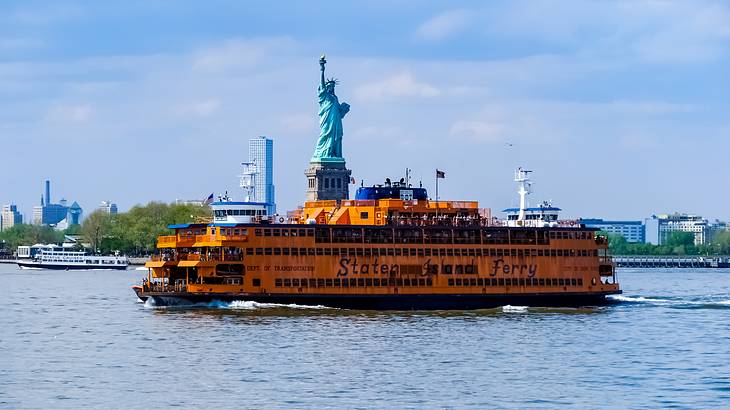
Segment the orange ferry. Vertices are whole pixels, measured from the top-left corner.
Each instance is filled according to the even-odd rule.
[[[267,214],[267,204],[253,201],[235,202],[225,197],[212,204],[213,217],[211,222],[171,225],[174,235],[158,237],[159,254],[147,263],[148,275],[134,290],[140,299],[159,305],[241,300],[285,304],[322,305],[335,308],[370,309],[478,309],[509,305],[573,307],[604,304],[608,295],[620,293],[606,238],[575,222],[558,220],[558,209],[546,203],[533,209],[524,205],[529,186],[528,170],[518,169],[515,180],[520,184],[520,208],[506,209],[508,220],[493,219],[489,210],[481,209],[476,201],[431,201],[423,187],[415,188],[406,180],[359,188],[355,199],[307,201],[296,214],[286,218]],[[255,172],[244,173],[243,186],[252,187],[251,179]]]

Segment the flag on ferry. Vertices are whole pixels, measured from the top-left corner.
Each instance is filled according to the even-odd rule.
[[[204,199],[202,204],[203,206],[208,205],[213,202],[214,197],[214,193],[212,193],[205,199]]]
[[[436,169],[436,178],[440,178],[445,179],[445,171],[443,171]]]

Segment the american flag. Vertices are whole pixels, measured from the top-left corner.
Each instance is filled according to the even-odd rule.
[[[445,179],[445,171],[443,171],[436,169],[436,178],[440,178]]]
[[[214,193],[211,193],[208,197],[203,200],[203,206],[208,205],[213,202],[214,197]]]

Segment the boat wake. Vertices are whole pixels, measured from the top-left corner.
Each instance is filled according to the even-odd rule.
[[[611,295],[607,297],[618,304],[636,305],[657,306],[680,309],[730,309],[730,300],[727,295],[717,296],[710,296],[695,298],[655,297],[616,295]]]
[[[518,306],[506,305],[501,308],[503,313],[527,313],[529,309],[528,306]]]
[[[309,309],[319,310],[326,309],[330,310],[335,309],[322,305],[309,305],[289,304],[267,303],[262,303],[253,301],[237,300],[229,302],[217,301],[213,301],[205,303],[166,305],[161,306],[156,304],[152,298],[148,298],[144,303],[145,308],[165,309],[170,308],[191,308],[214,309],[247,310],[282,309],[298,309],[302,310]]]
[[[308,305],[288,304],[266,303],[262,303],[251,301],[233,301],[229,303],[224,303],[224,308],[233,309],[251,310],[264,309],[276,308],[295,309],[334,309],[321,305]]]

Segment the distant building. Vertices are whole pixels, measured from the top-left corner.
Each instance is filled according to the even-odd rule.
[[[41,225],[43,221],[43,205],[39,205],[41,206],[34,206],[33,209],[32,220],[32,224],[37,225]]]
[[[710,242],[712,232],[712,228],[708,221],[697,215],[676,213],[672,214],[663,214],[652,217],[657,220],[658,240],[659,245],[666,243],[668,237],[671,232],[688,232],[694,234],[694,245],[702,245]]]
[[[4,231],[11,228],[16,225],[22,224],[22,216],[17,210],[17,206],[14,204],[10,204],[2,206],[2,211],[0,215],[0,230]]]
[[[118,213],[118,209],[116,204],[109,201],[102,201],[99,206],[98,209],[108,214],[112,214],[113,215]]]
[[[54,226],[60,229],[59,226],[66,227],[72,224],[80,223],[81,219],[82,211],[81,207],[75,202],[69,207],[66,200],[62,199],[56,204],[52,203],[50,189],[50,180],[45,180],[45,195],[41,195],[41,205],[33,207],[33,224]]]
[[[203,206],[205,202],[206,201],[198,199],[190,200],[186,200],[176,199],[175,202],[176,205],[186,205]]]
[[[255,180],[255,201],[269,203],[268,212],[271,216],[276,213],[275,194],[275,190],[273,182],[273,140],[264,136],[260,136],[249,140],[249,162],[256,164],[258,174]]]
[[[644,223],[641,221],[615,221],[599,219],[581,219],[580,223],[585,224],[586,227],[597,228],[610,234],[614,234],[623,236],[627,242],[634,243],[644,243],[646,240],[646,232]]]

